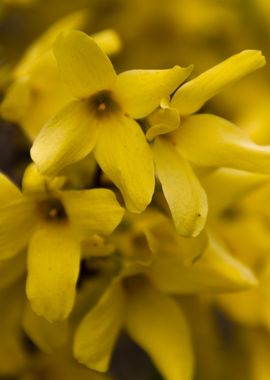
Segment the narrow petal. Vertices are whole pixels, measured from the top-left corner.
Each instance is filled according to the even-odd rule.
[[[181,87],[179,89],[172,98],[171,106],[178,109],[181,114],[185,115],[193,113],[199,110],[205,102],[223,90],[228,86],[250,73],[260,68],[265,65],[265,60],[260,51],[252,50],[245,50],[240,53],[232,56],[224,61],[203,73],[194,79],[188,82]]]
[[[204,227],[207,215],[207,197],[200,183],[189,164],[176,150],[170,141],[166,139],[157,138],[154,147],[154,154],[157,172],[159,179],[161,183],[165,197],[169,205],[176,228],[180,235],[185,236],[197,236]]]
[[[160,108],[152,113],[147,119],[148,123],[149,123],[150,127],[147,131],[146,136],[149,142],[150,141],[151,141],[156,137],[160,135],[169,133],[178,128],[180,123],[180,118],[179,114],[176,109],[170,108]]]
[[[94,152],[97,161],[101,168],[115,184],[120,190],[124,198],[128,210],[132,212],[142,212],[151,201],[154,188],[154,168],[152,154],[144,135],[138,124],[129,118],[119,114],[104,121],[100,129],[99,139],[96,145]]]
[[[0,261],[0,289],[5,288],[9,286],[21,277],[26,273],[26,257],[25,252],[20,252],[19,254],[7,260]]]
[[[94,190],[76,191],[66,191],[62,193],[62,200],[66,211],[72,224],[83,238],[88,238],[93,234],[110,234],[117,226],[121,221],[124,214],[124,209],[119,205],[113,192],[106,189],[92,189]]]
[[[23,316],[23,328],[26,333],[30,338],[43,352],[48,353],[52,353],[56,350],[62,347],[67,342],[68,336],[68,326],[67,321],[52,323],[34,313],[29,304],[28,303]]]
[[[45,317],[48,321],[53,322],[65,319],[70,312],[73,306],[75,294],[75,287],[79,272],[80,256],[80,244],[75,239],[70,230],[67,226],[43,226],[35,233],[30,243],[28,251],[28,274],[26,291],[32,307],[36,314]]]
[[[101,49],[108,55],[118,54],[122,47],[122,42],[119,34],[113,29],[106,29],[99,32],[98,32],[91,36],[96,42]]]
[[[125,111],[133,118],[142,118],[150,114],[155,109],[158,107],[163,97],[169,96],[190,74],[193,68],[192,66],[185,68],[181,68],[180,66],[176,66],[171,69],[161,70],[132,70],[121,73],[118,77],[115,89],[121,101],[121,103]]]
[[[181,257],[177,259],[177,251],[173,254],[165,252],[157,258],[147,273],[153,284],[162,291],[167,293],[176,294],[212,292],[215,293],[229,291],[238,291],[248,289],[258,284],[253,272],[239,261],[232,257],[227,249],[218,241],[211,236],[209,240],[209,245],[205,251],[201,256],[193,265],[189,266],[183,265]]]
[[[16,283],[0,291],[0,307],[1,311],[0,316],[0,369],[1,377],[8,379],[15,377],[26,368],[29,363],[29,357],[27,361],[27,354],[22,344],[21,325],[21,317],[25,304],[25,299],[23,286],[23,282],[17,281]]]
[[[56,40],[53,46],[53,50],[59,67],[61,79],[67,84],[73,96],[80,98],[87,97],[94,93],[104,89],[110,89],[113,85],[117,77],[113,67],[109,59],[97,44],[94,39],[82,32],[73,30],[62,33]]]
[[[255,190],[269,181],[269,176],[265,175],[225,168],[220,168],[204,178],[202,182],[208,196],[209,204],[209,212],[212,214],[218,215],[227,208],[236,204],[245,196]]]
[[[204,231],[196,237],[189,238],[185,238],[179,235],[174,226],[168,218],[159,212],[150,213],[149,217],[151,218],[149,223],[143,224],[141,228],[147,239],[148,244],[152,252],[157,256],[162,255],[167,256],[174,255],[186,265],[190,265],[200,257],[206,249],[207,243],[207,236]]]
[[[60,33],[69,29],[73,29],[78,28],[82,26],[86,19],[86,14],[85,10],[81,10],[72,13],[58,20],[47,28],[45,32],[34,41],[27,50],[19,64],[15,70],[15,76],[18,77],[23,76],[29,72],[33,67],[36,63],[37,59],[41,57],[46,51],[50,49],[54,41],[59,34]]]
[[[187,323],[181,311],[180,306],[175,303],[172,299],[152,288],[147,284],[143,285],[141,284],[128,291],[128,304],[126,324],[127,330],[133,340],[147,352],[165,379],[170,380],[191,380],[193,372],[193,356],[190,336]]]
[[[199,114],[188,117],[181,125],[181,128],[174,132],[172,138],[177,147],[186,159],[200,166],[226,167],[266,174],[270,174],[270,147],[257,145],[251,141],[245,131],[239,128],[235,125],[224,119],[210,114]]]
[[[18,200],[8,204],[0,208],[0,260],[9,258],[15,255],[24,248],[25,248],[34,230],[37,221],[35,211],[35,206],[33,202],[23,199]]]
[[[91,113],[87,111],[87,107],[84,102],[74,101],[67,106],[58,114],[49,121],[40,132],[33,145],[31,151],[31,156],[41,172],[52,175],[57,173],[66,166],[82,159],[91,152],[96,142],[97,136],[97,125],[95,120],[91,117]]]
[[[119,284],[113,284],[109,289],[102,297],[98,303],[85,317],[80,324],[76,332],[74,344],[74,355],[77,360],[91,369],[102,372],[107,371],[115,342],[123,322],[125,301],[125,296],[123,290]]]
[[[28,80],[23,79],[23,80],[14,81],[8,89],[6,93],[3,101],[0,107],[0,113],[3,118],[9,121],[16,122],[20,123],[23,118],[28,111],[28,108],[30,104],[30,88]]]
[[[0,173],[0,196],[1,206],[5,206],[7,203],[21,199],[22,199],[22,195],[20,191],[4,174]]]

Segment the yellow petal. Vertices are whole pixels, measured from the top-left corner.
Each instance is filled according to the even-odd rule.
[[[6,93],[3,101],[0,107],[0,113],[3,118],[9,121],[16,122],[20,123],[23,118],[28,111],[30,103],[30,89],[28,80],[23,79],[23,80],[14,81],[8,89]]]
[[[127,330],[133,340],[142,348],[147,352],[165,379],[170,380],[191,380],[193,372],[193,356],[191,344],[191,340],[187,324],[179,306],[173,300],[154,289],[147,284],[141,284],[128,291],[128,304],[126,324]]]
[[[177,147],[186,159],[200,166],[226,167],[266,174],[270,174],[270,147],[257,145],[251,141],[245,131],[239,128],[225,119],[209,114],[199,114],[188,117],[182,124],[180,128],[176,131],[172,132],[172,138]]]
[[[19,254],[14,257],[10,258],[12,259],[0,261],[0,289],[9,286],[21,277],[26,273],[26,258],[25,253],[20,252]]]
[[[28,303],[23,316],[23,328],[27,335],[43,352],[48,353],[52,353],[56,350],[62,347],[67,342],[68,334],[68,328],[67,321],[52,323],[34,313],[29,304]]]
[[[80,243],[76,241],[69,228],[66,226],[47,225],[40,228],[34,235],[31,240],[28,251],[28,275],[26,289],[27,295],[36,314],[45,317],[48,321],[53,322],[65,319],[71,311],[74,302],[76,282],[79,274],[80,254]]]
[[[1,205],[4,206],[8,203],[14,201],[21,199],[22,199],[22,195],[20,191],[4,174],[0,173],[0,195]]]
[[[176,66],[171,69],[161,70],[131,70],[122,73],[118,76],[115,89],[125,111],[133,118],[142,118],[150,114],[155,109],[158,107],[163,97],[166,97],[172,93],[186,78],[191,72],[193,67],[181,68],[180,66]]]
[[[103,171],[115,184],[120,190],[124,198],[128,210],[132,212],[141,212],[150,203],[154,189],[154,170],[152,154],[144,135],[138,124],[130,118],[118,114],[113,117],[104,120],[100,130],[99,138],[94,151],[95,158]]]
[[[18,66],[16,67],[15,72],[15,76],[18,77],[25,75],[35,64],[37,59],[47,51],[52,45],[58,34],[69,29],[79,28],[83,24],[86,17],[86,13],[84,10],[71,13],[52,24],[35,42],[31,44],[29,48],[24,55]]]
[[[174,255],[186,265],[190,265],[202,255],[207,245],[207,235],[203,232],[194,238],[185,238],[179,235],[169,219],[163,215],[155,212],[155,213],[149,215],[151,218],[151,222],[142,226],[143,231],[145,234],[151,251],[157,255]]]
[[[189,266],[183,265],[182,260],[178,258],[175,252],[173,256],[170,252],[165,252],[157,258],[147,273],[153,284],[158,288],[166,293],[177,294],[211,292],[220,292],[245,290],[257,285],[257,281],[252,271],[239,261],[232,257],[225,247],[212,236],[209,240],[209,246],[202,255],[193,265]]]
[[[203,73],[194,79],[188,82],[178,89],[171,101],[171,106],[178,109],[181,114],[185,115],[193,113],[199,110],[204,103],[231,84],[254,71],[265,65],[265,60],[260,51],[254,50],[245,50],[240,53],[232,56],[224,61]]]
[[[121,50],[122,46],[122,42],[120,37],[118,33],[113,29],[106,29],[91,35],[91,36],[96,42],[101,49],[108,55],[112,55],[117,53]]]
[[[96,233],[105,234],[110,234],[120,222],[124,214],[124,209],[119,205],[113,192],[106,189],[92,189],[94,190],[76,191],[67,191],[63,192],[61,197],[66,211],[72,224],[82,237],[87,238]]]
[[[33,202],[23,199],[17,200],[12,202],[5,205],[0,208],[0,259],[6,259],[11,257],[17,254],[21,250],[25,248],[30,238],[35,226],[37,221],[35,211],[35,206]]]
[[[91,369],[102,372],[107,372],[114,345],[123,322],[125,301],[125,296],[123,290],[119,284],[112,284],[109,289],[102,297],[97,304],[84,318],[80,324],[75,334],[74,347],[74,355],[77,360]]]
[[[193,172],[191,167],[176,150],[171,142],[167,139],[157,138],[154,147],[154,153],[157,172],[164,194],[169,206],[176,228],[180,235],[185,236],[197,236],[204,227],[207,215],[207,197],[199,181]]]
[[[110,89],[115,82],[117,77],[113,67],[109,59],[93,39],[82,32],[73,30],[63,33],[57,38],[53,46],[53,50],[59,67],[61,79],[67,84],[73,96],[81,98],[87,97],[95,93],[104,89]]]
[[[163,108],[153,112],[147,119],[148,123],[149,123],[150,127],[147,131],[146,136],[149,142],[150,141],[151,141],[156,137],[160,135],[168,133],[178,128],[180,123],[180,118],[179,114],[176,109],[170,108]]]
[[[41,174],[36,165],[32,163],[32,164],[28,165],[25,171],[23,176],[22,183],[23,194],[26,194],[32,197],[34,193],[42,193],[55,192],[62,189],[66,181],[66,177],[62,176],[56,177],[49,177]]]
[[[203,179],[202,182],[208,196],[209,208],[209,213],[217,215],[227,208],[236,204],[246,195],[269,181],[269,176],[241,171],[233,169],[222,168],[215,171]]]
[[[67,106],[46,124],[39,134],[34,143],[31,150],[31,157],[41,172],[48,174],[54,174],[58,172],[66,166],[82,159],[91,152],[96,142],[97,136],[97,126],[95,120],[91,118],[91,114],[88,112],[87,107],[84,102],[74,101]]]
[[[0,307],[1,311],[0,316],[0,369],[1,377],[4,378],[16,377],[20,371],[24,371],[27,365],[27,355],[22,343],[21,318],[26,301],[24,295],[23,282],[19,281],[14,284],[0,291]]]

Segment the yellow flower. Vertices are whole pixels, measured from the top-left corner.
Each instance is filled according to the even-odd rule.
[[[21,280],[15,282],[11,285],[3,288],[1,283],[0,296],[0,306],[1,310],[0,321],[0,333],[1,337],[0,344],[0,378],[9,378],[18,375],[28,364],[29,360],[28,353],[23,345],[21,322],[21,317],[23,313],[25,304],[25,297]],[[5,273],[1,269],[1,276]],[[13,264],[17,264],[14,261]]]
[[[197,236],[204,227],[208,211],[206,194],[199,180],[194,172],[194,167],[210,169],[221,167],[229,167],[261,173],[270,173],[270,147],[259,146],[252,142],[245,132],[228,121],[217,116],[205,114],[188,115],[199,110],[206,101],[233,82],[264,65],[266,61],[260,52],[247,50],[233,56],[180,87],[173,96],[170,102],[163,100],[162,108],[153,113],[149,118],[150,127],[147,132],[147,137],[149,141],[155,140],[153,148],[157,174],[162,186],[164,194],[170,208],[175,225],[179,233],[184,236]]]
[[[102,268],[106,260],[114,263],[114,279],[107,284],[108,288],[94,305],[88,291],[81,310],[90,309],[81,321],[77,318],[79,325],[74,336],[74,355],[80,362],[93,369],[100,371],[107,371],[114,346],[121,329],[124,328],[133,340],[146,351],[164,378],[168,380],[191,379],[193,371],[193,355],[189,333],[189,328],[179,305],[169,294],[207,293],[245,289],[257,283],[254,276],[246,267],[230,256],[225,248],[212,239],[208,243],[205,235],[197,238],[186,239],[178,235],[169,219],[157,212],[148,209],[145,213],[127,218],[119,228],[108,238],[108,242],[114,245],[115,252],[97,266],[99,275],[108,276]],[[89,259],[88,266],[93,269],[93,257]],[[87,280],[87,270],[86,277],[80,280]]]
[[[0,110],[1,116],[6,119],[13,122],[19,123],[28,137],[32,140],[36,137],[42,127],[48,119],[54,115],[69,102],[72,98],[61,81],[60,82],[56,61],[51,49],[53,42],[60,33],[67,30],[81,27],[85,21],[86,15],[85,10],[67,15],[53,24],[34,42],[29,47],[20,61],[16,66],[13,72],[13,81],[6,91],[5,97],[1,105]],[[118,35],[112,30],[104,30],[92,36],[103,50],[110,54],[119,51],[121,44]]]
[[[80,258],[80,242],[95,233],[108,234],[120,223],[124,211],[117,202],[113,193],[105,189],[96,189],[81,191],[62,191],[63,178],[48,179],[39,175],[37,169],[31,165],[24,175],[22,194],[4,175],[0,176],[1,185],[0,192],[1,196],[0,221],[0,256],[2,260],[11,258],[28,245],[27,265],[28,273],[26,291],[34,311],[52,321],[66,318],[72,308],[75,295],[75,287],[79,272]]]
[[[140,127],[134,118],[143,118],[157,108],[162,98],[169,95],[186,77],[190,73],[190,68],[184,69],[178,66],[167,70],[133,70],[124,72],[117,76],[110,61],[93,39],[78,31],[72,31],[61,34],[57,39],[53,47],[62,79],[75,99],[45,125],[35,141],[30,154],[40,170],[47,174],[53,174],[60,171],[65,166],[82,159],[93,150],[94,155],[99,165],[121,191],[129,211],[140,212],[148,205],[152,197],[154,186],[154,174],[152,156],[144,135]]]

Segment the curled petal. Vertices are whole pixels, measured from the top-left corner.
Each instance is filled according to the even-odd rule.
[[[181,68],[180,66],[176,66],[171,69],[161,70],[131,70],[122,73],[118,76],[115,89],[125,111],[133,118],[142,118],[148,115],[158,107],[162,99],[163,98],[169,96],[188,76],[191,72],[193,68],[192,66],[185,68]]]
[[[189,163],[179,154],[171,143],[165,139],[160,138],[156,139],[154,148],[157,173],[161,183],[165,197],[168,203],[176,228],[180,235],[185,236],[197,236],[201,231],[205,225],[207,214],[207,197],[199,181],[195,175]]]
[[[207,101],[218,93],[225,89],[225,88],[241,78],[265,65],[265,59],[261,52],[256,50],[245,50],[240,53],[232,56],[224,61],[203,73],[194,79],[188,82],[181,87],[179,89],[172,98],[171,105],[172,107],[177,108],[180,114],[187,115],[198,111],[203,105]]]

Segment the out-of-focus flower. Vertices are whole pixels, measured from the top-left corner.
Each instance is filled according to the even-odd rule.
[[[80,160],[93,150],[94,155],[101,168],[120,189],[125,200],[127,208],[134,212],[140,212],[150,203],[154,188],[154,174],[152,156],[140,126],[135,122],[133,118],[143,118],[157,108],[162,98],[169,95],[186,77],[190,72],[190,68],[185,69],[178,66],[167,70],[134,70],[125,72],[117,76],[110,61],[93,39],[78,31],[73,31],[62,34],[54,43],[54,52],[59,66],[61,78],[69,88],[72,95],[77,99],[71,102],[58,114],[47,123],[38,136],[31,150],[31,155],[40,170],[48,174],[56,173],[67,165]]]
[[[24,175],[22,194],[5,176],[1,175],[1,200],[2,204],[0,212],[0,251],[2,260],[11,258],[28,245],[28,255],[27,264],[28,268],[27,287],[27,295],[31,302],[33,308],[37,314],[45,316],[48,320],[53,321],[66,318],[72,308],[75,295],[75,287],[79,272],[80,258],[80,242],[95,233],[108,234],[120,223],[124,211],[117,202],[113,193],[105,189],[97,189],[81,191],[61,191],[64,182],[64,178],[49,179],[40,175],[34,166],[30,166]]]
[[[244,289],[256,284],[256,279],[248,269],[230,256],[223,247],[212,239],[208,243],[205,235],[196,238],[186,239],[177,234],[170,220],[156,211],[147,211],[143,214],[128,217],[119,228],[107,239],[116,251],[111,255],[103,258],[103,263],[107,261],[115,263],[116,272],[103,295],[90,309],[83,318],[75,334],[74,347],[75,357],[90,368],[102,371],[107,370],[115,343],[121,329],[125,328],[131,338],[147,352],[165,379],[172,380],[181,378],[192,379],[193,361],[189,330],[180,307],[168,294],[188,294],[204,292],[208,293]],[[91,303],[89,296],[85,298],[83,310],[87,310],[87,304]],[[91,257],[87,265],[91,269]],[[102,269],[101,263],[97,268]],[[87,283],[87,271],[85,280]]]
[[[10,121],[20,124],[28,137],[32,140],[36,137],[43,125],[72,99],[59,77],[57,65],[56,61],[51,49],[53,42],[60,33],[67,30],[80,27],[84,24],[86,16],[86,11],[80,11],[67,16],[52,25],[29,47],[21,60],[16,66],[13,72],[13,81],[8,88],[0,108],[0,112],[2,117]],[[113,30],[105,30],[92,36],[102,49],[109,54],[113,54],[119,51],[121,45],[119,37]]]

